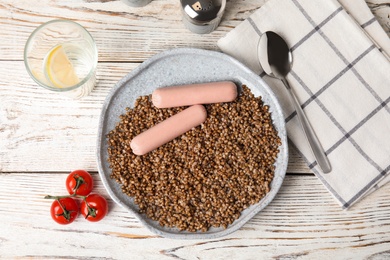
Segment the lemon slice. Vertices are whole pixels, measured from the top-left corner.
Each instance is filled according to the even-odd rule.
[[[79,78],[75,72],[74,68],[63,48],[62,45],[58,45],[51,50],[47,55],[45,65],[45,69],[48,79],[54,86],[58,88],[62,88],[69,87],[75,85],[80,82]]]

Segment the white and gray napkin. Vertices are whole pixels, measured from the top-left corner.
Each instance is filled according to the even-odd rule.
[[[390,40],[370,11],[364,0],[269,0],[248,18],[218,41],[218,45],[221,50],[239,60],[261,76],[270,86],[279,98],[285,117],[288,137],[300,153],[311,169],[344,208],[350,207],[353,203],[390,180],[390,63],[388,59],[390,55]],[[324,148],[332,166],[332,171],[324,175],[318,166],[302,131],[299,122],[282,83],[265,75],[260,66],[257,57],[257,46],[260,35],[269,30],[274,31],[282,36],[291,48],[293,56],[293,67],[288,79],[317,135]]]

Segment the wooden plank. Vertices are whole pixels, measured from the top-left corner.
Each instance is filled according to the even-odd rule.
[[[197,35],[187,30],[181,20],[182,15],[179,6],[180,2],[170,0],[154,1],[149,5],[142,8],[131,8],[120,1],[96,2],[92,1],[76,2],[69,1],[65,4],[48,0],[35,2],[32,6],[31,1],[5,1],[0,7],[0,22],[3,28],[1,34],[4,40],[2,44],[4,48],[0,55],[0,59],[9,60],[22,60],[24,44],[32,31],[41,24],[52,19],[64,18],[77,21],[88,29],[96,41],[99,49],[99,61],[127,61],[138,62],[146,59],[156,53],[170,48],[185,47],[198,47],[217,50],[216,41],[235,25],[239,22],[232,17],[237,13],[228,12],[219,30],[209,35]],[[244,10],[247,15],[256,8],[253,1],[242,1],[243,8],[236,9],[240,11]]]
[[[228,236],[210,240],[175,240],[162,238],[147,230],[134,216],[115,204],[108,198],[110,211],[108,216],[99,223],[90,223],[79,217],[71,225],[61,226],[51,220],[49,212],[51,202],[42,198],[47,194],[58,195],[66,193],[64,185],[66,174],[20,173],[1,174],[0,191],[0,223],[7,223],[0,226],[0,258],[22,257],[33,258],[99,258],[120,259],[127,258],[168,259],[172,258],[187,259],[290,259],[294,258],[307,259],[340,259],[367,259],[371,257],[377,259],[384,259],[389,256],[390,240],[390,186],[385,186],[348,211],[342,211],[331,196],[314,176],[288,176],[274,201],[239,230]],[[95,191],[109,198],[102,185],[98,176],[93,174],[96,184]]]
[[[209,35],[197,35],[187,30],[181,20],[181,14],[178,1],[170,0],[156,0],[142,8],[132,8],[119,1],[65,1],[67,2],[45,0],[32,2],[27,0],[20,1],[2,0],[0,7],[0,24],[2,25],[1,36],[0,60],[23,60],[23,51],[25,43],[33,30],[41,24],[47,21],[60,18],[73,20],[78,22],[89,30],[96,41],[99,51],[99,61],[117,61],[140,62],[163,50],[181,47],[194,47],[213,50],[217,50],[216,41],[235,27],[266,2],[266,0],[228,1],[225,14],[218,29]],[[384,2],[380,0],[367,1],[387,33],[390,33],[390,25],[388,16],[390,7]]]
[[[35,84],[26,71],[22,61],[0,61],[0,75],[4,75],[0,85],[0,148],[0,172],[49,171],[69,171],[73,169],[80,168],[96,171],[96,145],[100,111],[106,97],[117,81],[139,65],[135,63],[99,63],[97,72],[98,82],[91,95],[80,100],[72,100],[42,88]],[[305,163],[296,152],[292,150],[289,163],[289,172],[310,173]]]
[[[4,77],[0,84],[1,91],[0,102],[0,148],[0,172],[12,171],[16,168],[20,171],[66,171],[77,168],[96,169],[96,138],[101,107],[107,94],[117,81],[133,69],[138,64],[131,64],[119,63],[119,65],[103,63],[98,69],[98,83],[91,96],[85,98],[80,101],[72,100],[49,91],[38,86],[29,78],[22,62],[0,62],[0,72]],[[20,72],[15,75],[15,71]]]

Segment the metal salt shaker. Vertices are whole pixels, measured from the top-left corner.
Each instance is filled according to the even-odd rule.
[[[194,33],[203,34],[211,33],[213,31],[217,28],[220,22],[225,9],[226,4],[226,0],[180,0],[182,8],[183,14],[183,22],[188,29]]]

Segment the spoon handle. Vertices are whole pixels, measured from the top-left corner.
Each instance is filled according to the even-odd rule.
[[[291,100],[295,107],[297,115],[307,139],[310,144],[313,153],[320,167],[324,173],[329,173],[332,169],[329,161],[320,142],[319,141],[314,131],[302,109],[297,99],[286,78],[281,78],[282,81],[286,87],[290,95]]]

